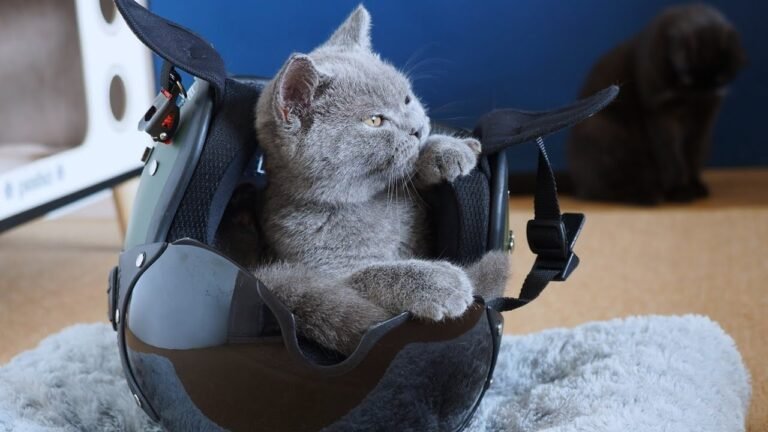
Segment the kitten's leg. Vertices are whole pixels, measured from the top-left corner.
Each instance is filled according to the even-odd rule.
[[[445,181],[453,182],[458,176],[467,175],[476,165],[478,156],[481,150],[481,145],[479,141],[473,138],[460,138],[436,134],[428,137],[416,163],[416,171],[415,182],[418,187],[430,186]]]
[[[347,280],[350,286],[375,303],[394,314],[408,310],[418,317],[438,321],[448,317],[460,316],[473,301],[473,289],[471,281],[463,270],[447,262],[418,260],[413,259],[386,263],[374,264],[354,272]]]
[[[357,346],[362,335],[370,327],[393,316],[362,296],[356,291],[344,285],[344,281],[318,272],[301,265],[279,263],[256,269],[254,274],[295,314],[297,329],[301,334],[324,346],[349,355]]]
[[[488,300],[503,296],[508,278],[509,274],[509,255],[506,251],[497,250],[486,253],[482,258],[465,269],[467,274],[472,282],[474,289],[474,294],[479,295]]]

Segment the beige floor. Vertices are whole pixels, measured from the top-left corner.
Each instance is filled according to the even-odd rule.
[[[768,300],[766,288],[768,277],[768,170],[712,173],[707,176],[714,197],[691,206],[669,206],[655,209],[584,203],[567,199],[561,203],[564,210],[586,212],[588,220],[577,247],[583,264],[566,284],[553,284],[536,303],[506,316],[508,332],[525,333],[557,326],[573,326],[584,322],[638,314],[666,314],[699,313],[708,315],[720,323],[735,339],[753,376],[753,399],[748,430],[755,432],[768,430]],[[38,221],[0,235],[0,365],[20,351],[31,348],[43,337],[70,324],[106,320],[106,275],[115,262],[120,240],[117,224],[112,218],[93,216],[104,211],[80,212],[54,221]],[[513,257],[516,272],[509,286],[517,288],[533,260],[524,241],[524,225],[531,213],[531,198],[516,198],[511,201],[511,223],[517,234],[519,246]]]

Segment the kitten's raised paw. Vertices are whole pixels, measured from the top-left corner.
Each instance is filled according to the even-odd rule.
[[[424,149],[420,155],[417,164],[417,172],[420,179],[426,184],[435,184],[445,180],[450,182],[461,176],[469,174],[476,165],[478,156],[481,151],[481,145],[479,141],[473,138],[460,138],[444,135],[433,135],[428,140]]]

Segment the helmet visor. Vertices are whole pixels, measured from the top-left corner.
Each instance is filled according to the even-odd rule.
[[[126,291],[122,301],[123,319],[118,330],[127,377],[144,410],[170,430],[220,429],[281,431],[358,430],[374,427],[383,430],[458,430],[467,422],[489,381],[498,348],[501,316],[478,301],[460,318],[437,323],[418,321],[404,313],[371,328],[363,337],[357,350],[345,359],[297,336],[293,314],[248,271],[213,250],[193,241],[185,240],[167,245],[147,259],[142,269],[120,288]],[[132,248],[121,262],[121,268],[141,252]]]

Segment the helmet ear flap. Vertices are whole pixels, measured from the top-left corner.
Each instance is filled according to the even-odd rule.
[[[483,154],[490,155],[504,150],[513,145],[522,143],[546,136],[559,130],[570,127],[581,121],[590,117],[604,108],[616,98],[619,92],[619,86],[613,85],[590,96],[565,106],[547,111],[535,112],[512,109],[502,109],[491,111],[480,118],[473,134],[481,140]]]
[[[116,6],[128,25],[137,37],[150,49],[167,61],[190,74],[206,81],[213,87],[216,102],[222,102],[227,74],[224,61],[211,44],[193,32],[175,23],[154,14],[140,5],[134,0],[115,0]]]

